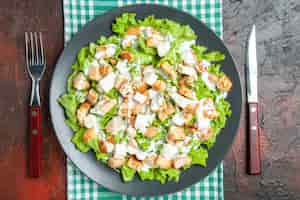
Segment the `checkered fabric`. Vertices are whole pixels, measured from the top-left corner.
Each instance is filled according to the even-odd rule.
[[[85,24],[96,16],[101,14],[115,7],[118,7],[130,4],[143,3],[151,3],[168,5],[190,13],[200,19],[213,30],[218,36],[222,37],[222,0],[63,0],[64,16],[64,21],[65,25],[64,29],[65,35],[65,42],[67,43],[76,32]],[[112,192],[102,187],[91,180],[79,171],[79,170],[69,159],[67,162],[67,196],[68,200],[124,200],[130,199],[135,200],[143,199],[158,200],[223,200],[223,168],[222,164],[215,169],[210,175],[196,184],[182,191],[172,194],[158,197],[144,198],[135,197]]]

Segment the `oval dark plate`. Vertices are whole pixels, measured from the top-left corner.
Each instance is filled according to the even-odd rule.
[[[62,53],[56,65],[51,84],[50,93],[50,110],[52,122],[58,139],[62,147],[66,154],[80,170],[90,178],[99,184],[111,190],[125,194],[140,196],[153,196],[176,192],[194,184],[209,174],[223,159],[230,148],[236,134],[239,125],[242,101],[241,86],[238,73],[231,55],[220,39],[205,25],[197,19],[190,15],[176,9],[164,6],[154,5],[144,5],[140,4],[123,7],[106,12],[105,14],[97,17],[82,28],[81,31],[74,36]],[[197,43],[208,47],[209,50],[218,50],[224,53],[226,58],[221,64],[224,71],[230,78],[233,83],[233,87],[227,98],[231,104],[232,108],[232,115],[228,120],[226,126],[218,136],[215,145],[209,152],[209,156],[206,169],[195,165],[182,173],[179,182],[171,182],[162,185],[157,181],[141,181],[136,177],[133,182],[126,183],[122,182],[119,174],[95,159],[94,152],[82,153],[76,149],[71,140],[73,133],[64,122],[65,118],[63,110],[61,106],[57,103],[57,98],[65,92],[67,78],[71,71],[71,66],[74,62],[77,52],[85,45],[96,40],[102,35],[111,35],[111,25],[117,16],[125,12],[133,12],[137,14],[137,18],[143,18],[150,15],[154,15],[158,18],[167,18],[183,24],[187,24],[191,26],[198,36]]]

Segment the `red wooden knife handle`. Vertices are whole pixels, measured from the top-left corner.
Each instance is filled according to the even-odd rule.
[[[256,103],[249,103],[248,106],[249,119],[248,122],[248,150],[249,160],[248,169],[248,173],[252,175],[257,175],[261,174],[261,165],[260,144],[260,131],[258,117],[258,104]]]
[[[29,149],[30,153],[29,156],[29,175],[32,177],[39,177],[41,173],[41,151],[42,139],[41,128],[40,124],[41,116],[40,107],[38,106],[33,106],[31,107],[30,108],[29,114],[30,122],[30,144]]]

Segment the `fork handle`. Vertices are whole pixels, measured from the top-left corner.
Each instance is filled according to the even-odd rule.
[[[41,118],[41,111],[40,106],[36,105],[38,106],[31,106],[29,110],[30,126],[30,141],[29,152],[30,150],[29,159],[29,175],[32,177],[39,177],[41,173],[41,154],[42,138],[40,122]]]

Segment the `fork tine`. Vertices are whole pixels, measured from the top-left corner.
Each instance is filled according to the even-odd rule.
[[[29,33],[25,32],[25,49],[26,63],[28,69],[29,65],[29,55],[28,42],[29,44],[28,38],[28,34]]]
[[[35,60],[36,64],[40,64],[39,50],[38,39],[37,32],[34,32],[34,36],[35,46]]]
[[[31,31],[30,33],[30,42],[31,52],[30,61],[29,61],[31,65],[34,65],[35,63],[35,51],[34,53],[35,49],[34,51],[33,33]]]
[[[41,59],[41,64],[45,64],[44,50],[43,45],[42,34],[43,33],[39,32],[39,38],[40,42],[39,40],[40,45]]]

